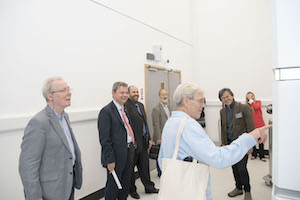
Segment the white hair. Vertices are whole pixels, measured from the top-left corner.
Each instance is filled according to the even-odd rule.
[[[57,80],[61,80],[63,81],[62,77],[56,76],[58,77],[52,77],[47,79],[44,84],[43,86],[42,93],[47,102],[48,102],[47,95],[48,94],[52,92],[53,92],[53,82]]]
[[[195,94],[199,92],[203,93],[203,92],[199,86],[197,84],[193,83],[183,83],[179,85],[178,86],[175,91],[173,97],[174,102],[177,108],[179,107],[183,107],[183,98],[186,97],[190,99],[193,99]]]

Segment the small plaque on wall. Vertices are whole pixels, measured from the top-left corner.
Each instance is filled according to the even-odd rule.
[[[160,83],[160,89],[165,89],[165,87],[166,83],[163,81],[161,82]]]

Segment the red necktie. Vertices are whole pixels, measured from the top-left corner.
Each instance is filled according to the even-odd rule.
[[[127,128],[129,132],[129,134],[132,138],[132,142],[134,145],[135,141],[134,134],[130,125],[124,111],[124,107],[122,107],[121,110],[122,115],[125,125]]]

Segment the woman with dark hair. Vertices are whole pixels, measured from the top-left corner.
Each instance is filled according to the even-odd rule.
[[[262,115],[261,106],[261,102],[260,100],[256,100],[255,96],[253,92],[248,92],[246,95],[246,105],[247,103],[250,107],[252,111],[255,127],[255,128],[259,128],[265,126],[265,124]],[[265,144],[261,143],[259,145],[259,156],[262,161],[266,162],[266,160],[264,154],[264,145]],[[257,156],[257,152],[256,145],[255,147],[254,145],[251,159],[255,159]]]

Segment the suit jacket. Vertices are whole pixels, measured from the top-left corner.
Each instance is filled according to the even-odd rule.
[[[153,141],[156,142],[156,141],[161,139],[161,135],[165,124],[168,119],[168,118],[162,105],[160,103],[155,107],[153,108],[152,112],[151,116],[152,114],[153,132]],[[171,115],[172,110],[170,106],[168,104],[168,107]]]
[[[137,108],[135,104],[134,104],[129,98],[125,104],[125,107],[128,113],[132,126],[132,128],[134,132],[136,140],[137,147],[136,151],[141,152],[143,145],[145,145],[146,149],[148,149],[150,137],[147,121],[146,115],[143,103],[137,102],[141,111],[142,115],[139,113]],[[143,136],[143,121],[145,122],[146,126],[146,134],[144,138]]]
[[[43,197],[44,200],[68,200],[70,196],[72,186],[80,190],[82,183],[82,174],[81,153],[69,123],[68,115],[66,114],[66,120],[70,130],[74,145],[76,158],[73,175],[73,165],[72,154],[65,134],[53,110],[48,105],[46,108],[39,112],[31,119],[26,127],[21,147],[21,152],[19,162],[19,171],[25,191],[26,200],[35,200]]]
[[[252,113],[249,106],[235,101],[233,119],[232,123],[233,125],[234,139],[238,138],[241,134],[246,133],[248,133],[255,129]],[[222,145],[226,145],[228,144],[227,131],[226,107],[225,107],[220,110],[221,122],[221,135]]]
[[[101,162],[104,167],[108,167],[106,165],[114,162],[116,163],[116,169],[121,171],[124,169],[127,159],[127,132],[123,121],[113,101],[107,105],[103,108],[101,110],[98,116],[98,123],[99,137],[102,148],[101,157]]]

